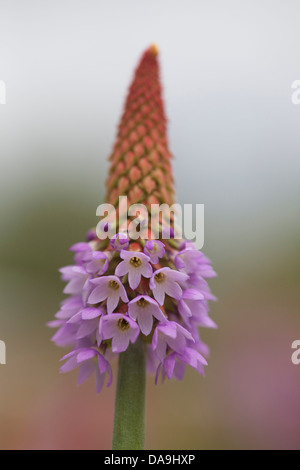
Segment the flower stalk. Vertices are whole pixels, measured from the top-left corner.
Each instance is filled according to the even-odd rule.
[[[131,343],[126,351],[120,354],[116,395],[113,437],[113,450],[143,450],[145,437],[145,395],[146,381],[145,352],[145,344],[140,336],[134,344]]]

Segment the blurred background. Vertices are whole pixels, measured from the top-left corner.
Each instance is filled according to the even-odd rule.
[[[53,317],[63,296],[58,268],[71,262],[70,245],[84,239],[85,231],[96,224],[95,208],[102,202],[109,155],[129,83],[141,53],[153,42],[158,43],[171,150],[176,157],[173,162],[178,199],[181,203],[205,203],[205,254],[211,258],[219,277],[210,284],[219,301],[212,306],[212,317],[220,327],[215,331],[204,331],[203,338],[212,348],[205,379],[190,369],[182,383],[172,381],[155,387],[153,377],[148,378],[147,399],[147,448],[152,449],[300,449],[300,367],[291,363],[291,342],[300,338],[299,287],[300,105],[293,105],[291,83],[300,78],[300,66],[298,58],[300,4],[295,0],[234,1],[210,0],[94,1],[90,0],[34,1],[0,0],[0,79],[6,82],[6,105],[0,105],[1,210],[0,267],[0,339],[7,343],[7,365],[0,365],[0,449],[109,449],[111,444],[115,385],[96,396],[93,380],[76,388],[76,373],[59,375],[59,358],[65,353],[50,342],[53,331],[46,328],[45,323]]]

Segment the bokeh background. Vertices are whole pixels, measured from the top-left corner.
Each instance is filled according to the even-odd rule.
[[[0,339],[7,344],[7,365],[0,365],[0,449],[110,449],[115,386],[96,396],[93,381],[76,388],[76,373],[58,374],[59,358],[65,353],[50,342],[52,332],[44,324],[53,317],[62,298],[62,285],[57,269],[71,262],[70,245],[83,239],[86,231],[96,223],[95,209],[102,202],[108,165],[107,158],[113,143],[127,88],[140,55],[154,40],[159,46],[171,150],[175,154],[174,167],[178,199],[182,203],[205,203],[205,252],[212,260],[219,277],[210,283],[219,300],[212,308],[212,316],[219,325],[218,331],[205,331],[203,337],[212,348],[205,379],[190,369],[182,383],[172,381],[156,387],[149,376],[147,392],[147,447],[153,449],[283,449],[300,448],[300,367],[291,363],[291,341],[300,338],[299,303],[299,285],[300,107],[291,103],[292,82],[300,78],[298,46],[300,41],[299,1],[167,0],[138,1],[46,0],[0,0],[0,77],[7,85],[7,104],[0,105],[1,211],[0,271],[1,277]]]

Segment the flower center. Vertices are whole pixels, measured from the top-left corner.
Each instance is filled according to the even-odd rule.
[[[164,281],[165,277],[165,274],[162,272],[158,272],[160,273],[155,274],[155,277],[154,275],[156,282],[160,283]]]
[[[142,262],[140,258],[136,257],[132,257],[131,259],[130,257],[130,263],[133,267],[137,268],[137,267],[141,266]]]
[[[109,287],[114,290],[118,290],[119,288],[119,284],[114,280],[110,280],[109,283]]]
[[[125,319],[121,318],[118,321],[117,326],[123,331],[125,331],[129,329],[129,324]]]
[[[137,305],[142,308],[145,308],[148,304],[149,302],[147,301],[143,298],[142,298],[137,301]]]

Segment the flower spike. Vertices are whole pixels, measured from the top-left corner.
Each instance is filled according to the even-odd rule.
[[[49,326],[59,328],[52,339],[59,346],[70,346],[71,352],[62,358],[68,361],[60,368],[63,373],[79,367],[79,384],[95,374],[98,392],[106,381],[108,387],[112,383],[111,360],[114,356],[128,353],[140,343],[146,352],[150,371],[158,377],[182,380],[187,364],[203,375],[208,348],[200,339],[198,327],[215,328],[216,324],[209,318],[209,301],[214,299],[206,280],[216,276],[209,259],[190,242],[175,239],[173,218],[171,222],[170,238],[164,237],[165,221],[159,216],[160,231],[157,238],[151,237],[151,226],[146,224],[146,231],[137,239],[132,239],[127,228],[133,220],[130,216],[109,240],[99,240],[94,229],[88,231],[85,241],[72,245],[71,250],[74,254],[74,264],[61,269],[62,278],[67,284],[63,292],[70,296],[63,301],[60,309]],[[158,49],[153,44],[143,54],[135,72],[128,94],[110,159],[110,166],[107,180],[105,202],[112,205],[118,214],[120,196],[127,196],[128,205],[142,203],[150,213],[154,204],[172,205],[175,201],[174,184],[166,128],[167,123],[163,104],[159,74]],[[141,225],[145,222],[141,215]]]

